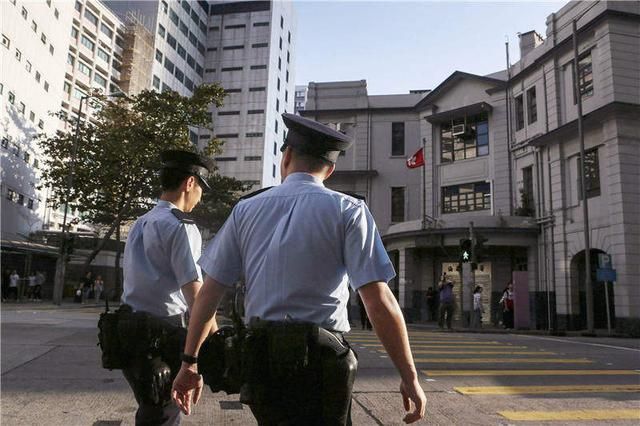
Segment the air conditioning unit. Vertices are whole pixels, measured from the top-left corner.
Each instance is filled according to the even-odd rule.
[[[452,135],[455,136],[464,135],[465,133],[465,126],[464,124],[460,124],[458,125],[454,125],[452,128]]]

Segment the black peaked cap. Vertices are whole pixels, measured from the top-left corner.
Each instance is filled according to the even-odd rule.
[[[174,169],[186,172],[197,176],[202,184],[203,189],[207,190],[211,189],[207,181],[209,174],[214,168],[214,163],[212,159],[206,156],[198,154],[193,152],[180,150],[164,150],[160,155],[163,169]]]
[[[283,113],[282,117],[285,124],[289,130],[285,144],[305,154],[320,158],[330,162],[335,163],[341,151],[346,151],[353,143],[353,138],[335,130],[328,126],[313,120],[289,113]]]

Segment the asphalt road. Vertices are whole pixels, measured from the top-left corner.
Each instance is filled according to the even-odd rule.
[[[631,339],[595,338],[561,338],[541,336],[504,334],[450,333],[429,329],[411,329],[410,340],[428,402],[426,419],[418,424],[447,425],[470,425],[545,424],[560,425],[637,424],[640,420],[640,341]],[[110,371],[100,368],[100,354],[96,344],[97,307],[55,309],[40,305],[3,305],[0,342],[1,348],[1,425],[132,425],[135,407],[132,395],[119,371]],[[353,330],[348,337],[359,354],[359,371],[354,390],[353,419],[355,425],[399,425],[404,412],[398,390],[399,381],[391,362],[372,331]],[[182,420],[184,425],[256,425],[249,410],[237,402],[237,395],[213,394],[207,390],[193,415]]]

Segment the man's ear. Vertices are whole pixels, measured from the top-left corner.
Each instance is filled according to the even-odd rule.
[[[335,170],[335,164],[331,164],[331,165],[327,170],[325,174],[324,180],[328,179],[332,174]]]
[[[183,181],[182,190],[186,192],[189,192],[193,190],[196,184],[196,177],[192,175],[188,177]]]

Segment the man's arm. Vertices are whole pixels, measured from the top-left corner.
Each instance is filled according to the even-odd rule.
[[[182,286],[181,289],[183,295],[187,303],[190,314],[193,314],[194,304],[197,296],[202,287],[202,282],[196,280]],[[218,330],[216,319],[214,314],[210,330],[207,334],[211,334]]]
[[[217,326],[215,315],[217,308],[225,292],[225,287],[213,279],[207,276],[195,299],[189,324],[187,337],[184,349],[185,354],[197,357],[199,349],[209,333],[217,331]],[[199,399],[203,384],[202,378],[197,371],[197,364],[188,364],[183,362],[180,370],[173,384],[172,396],[179,408],[186,414],[190,414],[191,402],[195,405]]]
[[[406,423],[412,423],[424,417],[425,411],[426,397],[420,385],[417,372],[414,364],[409,343],[407,330],[401,310],[395,298],[385,282],[373,282],[360,287],[358,291],[363,301],[370,320],[387,353],[398,370],[402,380],[400,387],[405,408],[408,412],[411,408],[411,401],[415,406],[414,410],[403,418]]]

